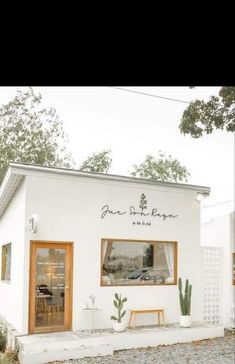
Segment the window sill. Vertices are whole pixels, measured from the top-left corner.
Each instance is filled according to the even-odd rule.
[[[155,286],[157,287],[162,286],[177,286],[177,283],[158,283],[160,284],[153,283],[149,283],[147,284],[102,284],[99,286],[104,287],[138,287]]]

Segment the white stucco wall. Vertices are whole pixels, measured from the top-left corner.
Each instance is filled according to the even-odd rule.
[[[24,283],[25,301],[24,322],[26,328],[28,324],[28,313],[27,309],[29,272],[29,240],[62,241],[74,241],[73,303],[73,330],[86,328],[88,323],[82,310],[90,294],[94,294],[96,298],[96,305],[103,309],[104,327],[111,327],[110,315],[114,313],[113,298],[115,292],[120,293],[128,298],[126,308],[141,307],[162,307],[166,309],[166,317],[168,322],[178,322],[180,313],[177,286],[100,287],[100,269],[101,239],[106,238],[160,240],[178,241],[178,276],[189,279],[193,286],[192,309],[192,321],[201,321],[203,317],[203,294],[200,252],[200,205],[195,199],[195,192],[193,191],[130,183],[69,176],[31,172],[27,179],[26,216],[26,222],[32,214],[37,214],[39,219],[39,226],[37,234],[26,233],[26,242],[25,257],[27,263],[24,267],[25,278]],[[107,216],[101,220],[101,208],[108,203],[113,210],[126,210],[131,205],[135,205],[138,209],[141,192],[146,195],[149,209],[156,207],[159,212],[178,215],[177,219],[170,219],[163,221],[159,218],[151,218],[151,226],[133,226],[132,222],[139,218],[127,215],[117,216]]]
[[[229,266],[230,268],[229,274],[230,278],[230,283],[232,280],[232,263],[233,265],[232,259],[232,255],[231,253],[235,253],[235,212],[231,213],[230,214],[230,253],[229,258],[230,262]],[[230,320],[232,316],[233,317],[232,322],[233,320],[233,327],[235,327],[235,285],[230,286],[230,290],[231,294],[230,295],[231,301],[230,301],[232,304],[230,308]]]
[[[226,215],[214,217],[210,220],[202,224],[201,229],[201,245],[204,246],[212,246],[223,247],[229,243],[230,239],[230,215],[228,214]]]
[[[11,281],[8,283],[0,280],[0,315],[4,317],[8,322],[20,332],[26,332],[23,314],[24,307],[28,304],[25,300],[27,294],[24,290],[24,281],[23,270],[25,262],[24,258],[25,246],[25,180],[20,185],[0,220],[0,253],[2,258],[2,245],[10,243],[12,244],[11,253]],[[0,257],[0,265],[2,264],[2,260]]]
[[[211,218],[211,220],[201,225],[201,246],[212,246],[224,248],[223,249],[222,281],[221,279],[222,287],[221,297],[222,301],[222,321],[225,326],[231,326],[231,319],[232,305],[234,305],[234,297],[235,293],[234,286],[232,284],[232,253],[235,252],[234,229],[234,212],[229,214],[228,214]]]

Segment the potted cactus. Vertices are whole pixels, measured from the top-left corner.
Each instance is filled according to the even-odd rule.
[[[191,302],[192,286],[193,285],[189,284],[189,280],[187,278],[185,284],[185,289],[184,294],[183,296],[182,287],[182,280],[180,277],[178,281],[179,293],[180,307],[181,311],[180,322],[180,326],[183,327],[191,327]]]
[[[117,310],[117,316],[112,315],[111,318],[114,331],[121,332],[125,330],[126,328],[126,321],[124,320],[122,320],[126,313],[125,309],[123,312],[123,308],[124,304],[127,300],[127,298],[123,298],[123,300],[120,294],[119,296],[116,292],[115,294],[115,298],[113,301],[113,303],[115,307]]]

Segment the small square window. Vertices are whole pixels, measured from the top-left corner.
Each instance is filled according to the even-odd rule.
[[[4,281],[8,281],[8,283],[11,279],[11,242],[10,244],[4,245],[2,247],[2,263],[1,280]]]

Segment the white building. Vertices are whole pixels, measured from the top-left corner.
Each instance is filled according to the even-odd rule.
[[[203,322],[203,297],[200,237],[200,203],[195,199],[198,193],[209,194],[210,189],[206,187],[172,183],[163,183],[135,178],[82,172],[71,170],[11,163],[0,189],[0,241],[1,251],[0,313],[20,334],[73,330],[82,330],[88,326],[85,308],[91,294],[95,296],[95,305],[102,309],[104,327],[111,327],[110,315],[114,313],[113,298],[116,292],[129,299],[126,304],[127,310],[137,306],[142,308],[155,307],[162,307],[166,309],[166,319],[169,324],[179,322],[180,311],[177,281],[178,277],[188,278],[192,284],[192,322]]]
[[[221,319],[222,324],[226,327],[235,327],[234,317],[235,287],[235,246],[234,223],[234,212],[228,212],[224,215],[216,216],[218,212],[218,207],[214,214],[206,211],[205,219],[201,226],[201,244],[203,247],[214,248],[218,248],[221,256],[221,265],[220,270],[221,274],[220,281]],[[222,206],[223,210],[226,207]]]

